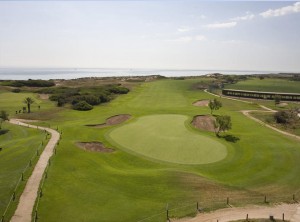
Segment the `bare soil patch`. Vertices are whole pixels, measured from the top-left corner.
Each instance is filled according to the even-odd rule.
[[[288,103],[280,102],[282,103],[278,104],[279,107],[283,107],[288,106]]]
[[[192,104],[195,106],[208,106],[209,102],[209,100],[199,100],[195,102]]]
[[[48,100],[49,98],[49,94],[39,94],[39,98],[43,100]]]
[[[208,131],[214,132],[214,117],[206,115],[198,115],[193,118],[192,125],[197,128],[200,129]]]
[[[101,128],[108,126],[115,125],[122,123],[131,118],[131,115],[127,114],[121,114],[119,115],[113,116],[108,118],[105,123],[97,124],[90,124],[85,126],[89,126],[94,127]]]
[[[110,148],[106,148],[101,142],[97,142],[93,141],[94,142],[77,142],[76,144],[79,148],[89,151],[98,152],[109,153],[114,152],[114,149]]]

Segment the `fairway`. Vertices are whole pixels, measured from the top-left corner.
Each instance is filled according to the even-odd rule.
[[[136,121],[126,125],[124,125],[112,131],[108,136],[120,146],[126,149],[134,152],[138,154],[158,160],[174,163],[185,164],[203,164],[215,162],[221,160],[226,157],[227,151],[226,147],[220,143],[208,137],[187,129],[185,123],[188,119],[188,117],[183,115],[176,115],[167,114],[163,115],[153,115],[141,117]]]

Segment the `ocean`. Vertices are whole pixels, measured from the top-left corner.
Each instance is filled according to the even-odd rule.
[[[199,76],[211,73],[234,74],[244,75],[253,74],[264,74],[275,73],[270,71],[245,71],[223,70],[181,70],[159,69],[117,69],[95,68],[30,68],[0,68],[0,80],[16,80],[39,79],[45,80],[52,79],[72,79],[88,77],[102,77],[125,76],[139,76],[156,75],[160,75],[168,77],[191,76]]]

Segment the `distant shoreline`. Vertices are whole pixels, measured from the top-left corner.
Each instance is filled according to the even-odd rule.
[[[197,76],[201,76],[214,73],[238,75],[270,74],[274,74],[283,73],[283,72],[263,71],[250,71],[228,70],[193,70],[159,69],[117,69],[93,68],[89,69],[61,68],[0,68],[0,80],[16,80],[39,79],[43,80],[54,79],[71,79],[99,77],[126,77],[144,76],[159,75],[169,77],[180,77]],[[286,73],[293,73],[291,72],[285,72]]]

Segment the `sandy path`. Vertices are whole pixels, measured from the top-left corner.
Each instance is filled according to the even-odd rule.
[[[39,185],[50,158],[53,154],[54,149],[61,135],[56,131],[52,129],[43,127],[38,127],[41,130],[45,130],[51,134],[52,136],[41,155],[32,173],[26,184],[25,188],[21,196],[16,210],[10,222],[31,222],[33,209],[38,193]],[[35,128],[36,130],[37,126],[32,125],[22,122],[26,122],[26,120],[16,119],[10,119],[10,123],[23,126]]]
[[[264,122],[250,115],[251,112],[277,112],[274,110],[272,110],[266,107],[262,106],[261,106],[262,108],[267,109],[267,111],[255,110],[243,110],[241,111],[244,115],[253,120],[273,130],[290,137],[294,138],[298,140],[300,140],[300,136],[295,135],[279,129],[268,124],[267,124]]]
[[[299,222],[299,216],[294,221],[295,215],[300,215],[296,212],[299,212],[300,206],[299,204],[283,204],[272,207],[252,206],[241,208],[230,208],[222,209],[209,213],[199,213],[196,217],[192,218],[185,218],[177,220],[170,220],[173,222],[218,222],[225,222],[243,219],[246,219],[247,213],[249,219],[268,218],[271,214],[276,219],[282,219],[284,214],[285,220],[289,220],[292,222]],[[298,211],[297,210],[298,207]]]

